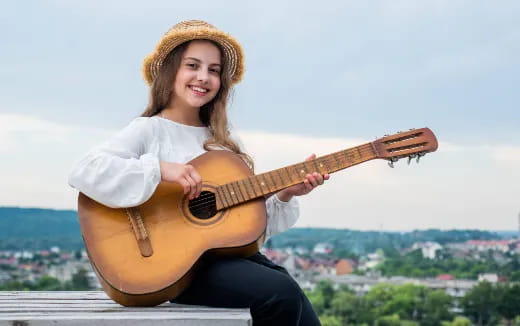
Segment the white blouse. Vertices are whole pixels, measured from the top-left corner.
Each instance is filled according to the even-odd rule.
[[[157,116],[151,117],[138,117],[109,140],[95,147],[76,163],[69,175],[68,184],[93,199],[109,207],[116,208],[137,206],[147,201],[154,192],[161,179],[160,167],[159,162],[164,161],[185,164],[196,157],[206,152],[203,147],[203,143],[210,135],[208,128],[185,125]],[[284,231],[294,225],[299,216],[299,204],[294,196],[288,203],[282,201],[275,194],[266,200],[267,218],[267,237]]]

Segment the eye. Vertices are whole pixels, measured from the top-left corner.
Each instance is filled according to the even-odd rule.
[[[197,68],[198,65],[195,63],[187,63],[186,65],[189,67],[194,69]]]
[[[220,74],[220,69],[216,68],[211,68],[210,71],[217,74]]]

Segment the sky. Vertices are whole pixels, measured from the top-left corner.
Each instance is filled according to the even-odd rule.
[[[67,185],[67,176],[74,163],[92,147],[107,139],[143,112],[148,100],[148,89],[141,76],[141,62],[171,26],[182,20],[202,19],[229,33],[240,41],[245,51],[246,72],[243,81],[235,87],[229,111],[232,130],[255,160],[258,173],[303,161],[311,153],[322,155],[372,141],[384,135],[412,128],[430,127],[440,141],[437,152],[426,155],[420,163],[407,165],[403,159],[391,170],[383,160],[375,160],[332,174],[329,181],[306,196],[299,197],[301,215],[296,227],[324,227],[390,231],[434,228],[455,229],[517,230],[520,220],[520,1],[270,1],[120,1],[31,0],[20,2],[1,2],[0,12],[0,206],[12,206],[75,209],[77,192]]]

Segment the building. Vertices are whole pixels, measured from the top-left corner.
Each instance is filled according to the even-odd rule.
[[[442,249],[442,247],[439,243],[435,242],[431,242],[430,241],[426,242],[418,242],[413,244],[412,249],[413,250],[421,249],[422,256],[425,258],[431,259],[435,259],[436,257],[436,253],[437,251]]]

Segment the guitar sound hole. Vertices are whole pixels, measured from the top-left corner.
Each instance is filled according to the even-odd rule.
[[[211,192],[207,191],[202,191],[199,197],[189,201],[188,207],[191,214],[196,217],[200,219],[208,219],[216,215],[217,212],[216,207],[216,201],[215,194]]]

